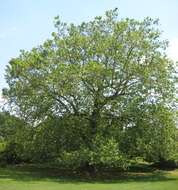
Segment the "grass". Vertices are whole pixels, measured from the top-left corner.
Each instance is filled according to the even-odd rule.
[[[156,170],[152,171],[132,172],[123,173],[113,172],[111,175],[106,172],[92,177],[87,175],[83,176],[78,175],[69,171],[60,171],[54,168],[55,169],[38,168],[30,166],[26,167],[22,166],[13,166],[15,167],[0,168],[0,190],[178,190],[178,170],[170,171],[164,171]]]

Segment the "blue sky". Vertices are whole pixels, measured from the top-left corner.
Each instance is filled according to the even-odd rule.
[[[103,15],[105,11],[113,8],[118,7],[120,12],[120,17],[129,17],[139,19],[141,19],[147,16],[160,19],[160,27],[164,32],[163,37],[170,41],[170,46],[168,53],[173,60],[178,60],[178,0],[72,0],[2,0],[0,2],[0,90],[6,85],[4,78],[4,73],[5,67],[11,58],[18,56],[20,49],[30,50],[32,48],[42,43],[45,39],[49,38],[51,33],[55,30],[53,26],[53,19],[56,15],[60,15],[62,21],[78,23],[89,20],[98,15]]]

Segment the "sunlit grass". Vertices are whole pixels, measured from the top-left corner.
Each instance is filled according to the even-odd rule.
[[[170,171],[158,171],[158,170],[151,172],[134,172],[122,173],[115,172],[111,174],[106,173],[102,174],[98,174],[95,176],[89,176],[77,175],[68,171],[60,171],[56,169],[51,169],[28,167],[10,167],[6,168],[0,168],[0,190],[178,190],[178,170]]]

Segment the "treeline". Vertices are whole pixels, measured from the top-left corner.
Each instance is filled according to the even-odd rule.
[[[144,161],[157,164],[158,166],[167,167],[176,167],[178,162],[178,132],[173,121],[173,115],[169,111],[159,107],[150,107],[144,113],[134,109],[133,115],[125,115],[125,118],[120,119],[116,118],[112,121],[112,124],[103,119],[102,125],[98,127],[98,131],[94,138],[92,138],[90,128],[86,121],[80,119],[74,116],[48,118],[43,122],[37,126],[31,126],[23,121],[7,113],[0,113],[0,164],[8,164],[31,163],[40,164],[51,163],[64,168],[79,169],[102,168],[115,168],[126,169],[135,161],[139,158]],[[132,120],[133,126],[126,128],[121,127],[121,122],[123,126],[129,121],[127,120]]]

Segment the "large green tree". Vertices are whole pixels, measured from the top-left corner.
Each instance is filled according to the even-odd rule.
[[[4,93],[17,114],[36,125],[47,118],[60,117],[71,118],[79,123],[80,129],[76,128],[83,140],[83,144],[90,150],[97,150],[94,142],[98,141],[99,134],[103,143],[103,138],[108,137],[108,142],[109,146],[120,139],[124,138],[124,132],[137,125],[139,115],[134,113],[137,110],[144,112],[144,108],[153,105],[161,105],[167,109],[172,108],[175,91],[175,87],[174,78],[175,74],[173,62],[168,59],[165,53],[167,45],[166,41],[161,40],[161,34],[157,26],[159,21],[146,18],[142,21],[138,21],[133,19],[119,19],[117,9],[111,11],[107,11],[104,17],[96,17],[92,22],[84,22],[79,25],[71,24],[69,25],[60,21],[59,17],[55,17],[55,26],[58,30],[52,34],[52,39],[48,40],[42,45],[29,51],[21,51],[19,57],[12,59],[6,69],[6,80],[9,86]]]

